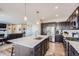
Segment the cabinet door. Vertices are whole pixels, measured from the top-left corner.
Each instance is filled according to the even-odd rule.
[[[44,48],[46,54],[47,49],[47,39],[44,41],[45,43],[44,42],[45,46],[44,45],[45,49]]]
[[[42,43],[42,55],[46,55],[45,54],[49,48],[49,38],[45,39]]]
[[[78,28],[79,30],[79,15],[77,18]]]
[[[46,41],[46,52],[49,48],[49,38],[47,38]]]
[[[67,43],[64,39],[63,42],[65,50],[65,55],[68,56],[68,41]]]
[[[37,45],[34,49],[34,55],[37,56],[41,56],[42,54],[41,43]]]
[[[39,44],[34,48],[34,55],[37,56],[41,56],[45,55],[45,54],[49,47],[49,38],[46,39]]]
[[[73,56],[72,49],[71,45],[69,43],[69,56]]]
[[[79,56],[79,54],[74,48],[72,45],[69,45],[69,56]]]
[[[45,41],[43,41],[42,44],[42,55],[46,54],[45,53]]]
[[[72,51],[71,49],[73,56],[79,56],[79,54],[72,45],[71,47]]]

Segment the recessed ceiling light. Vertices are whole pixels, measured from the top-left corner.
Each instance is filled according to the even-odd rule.
[[[58,6],[54,7],[57,9],[58,9]]]
[[[56,14],[56,17],[60,16]]]

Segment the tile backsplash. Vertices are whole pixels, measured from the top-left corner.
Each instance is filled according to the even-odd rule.
[[[74,34],[79,33],[79,30],[64,30],[61,32],[65,33],[63,32],[68,32],[68,34],[69,32],[68,37],[73,37],[73,33],[76,33]],[[77,34],[76,36],[78,37]]]

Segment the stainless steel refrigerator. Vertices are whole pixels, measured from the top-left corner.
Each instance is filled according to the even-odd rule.
[[[54,27],[51,26],[49,27],[47,27],[47,35],[49,35],[49,40],[53,42],[55,42],[55,27],[53,26]]]

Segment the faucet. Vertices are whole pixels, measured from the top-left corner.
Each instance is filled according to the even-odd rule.
[[[38,33],[38,31],[35,32],[35,37],[37,37]]]

